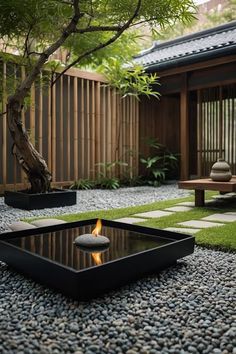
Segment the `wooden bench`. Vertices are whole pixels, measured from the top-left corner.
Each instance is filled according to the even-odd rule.
[[[195,206],[201,207],[200,206],[205,206],[205,190],[209,190],[218,191],[222,193],[236,192],[236,176],[232,176],[232,179],[228,182],[216,182],[211,180],[210,178],[181,181],[177,184],[180,189],[188,189],[195,190]]]

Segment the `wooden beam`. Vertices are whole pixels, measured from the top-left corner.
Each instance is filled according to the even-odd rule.
[[[185,73],[183,74],[182,75],[182,80],[180,98],[180,147],[181,163],[180,178],[181,180],[185,180],[189,178],[189,119],[188,114],[189,110],[188,103],[188,95],[187,78],[187,74]]]
[[[208,60],[194,64],[184,66],[171,69],[165,70],[162,71],[157,69],[158,73],[160,77],[161,78],[165,76],[171,76],[173,75],[191,71],[210,67],[224,64],[234,62],[236,61],[236,55],[229,55],[229,56],[213,59],[215,60]]]

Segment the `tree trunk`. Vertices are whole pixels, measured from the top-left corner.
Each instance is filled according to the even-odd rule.
[[[37,151],[30,141],[29,137],[24,127],[21,119],[21,115],[22,105],[20,100],[13,96],[8,99],[7,112],[7,117],[8,127],[14,143],[14,149],[13,149],[19,163],[26,174],[31,185],[30,193],[44,193],[50,191],[50,184],[52,178],[45,161],[41,155]]]

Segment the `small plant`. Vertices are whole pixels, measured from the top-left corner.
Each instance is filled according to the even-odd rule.
[[[110,177],[112,178],[107,177],[103,176],[105,177],[101,177],[96,184],[96,186],[98,186],[103,189],[118,189],[120,187],[120,183],[118,179],[115,177]]]
[[[119,161],[107,162],[101,162],[94,165],[96,166],[100,166],[104,171],[104,172],[100,174],[105,175],[107,174],[105,173],[110,173],[112,169],[118,166],[127,166],[129,165],[125,162],[121,161],[117,160]]]
[[[143,157],[140,158],[140,162],[145,165],[146,170],[147,174],[146,178],[149,185],[158,186],[165,181],[167,174],[171,174],[175,170],[177,169],[178,165],[178,160],[177,155],[170,152],[167,147],[159,143],[158,143],[157,139],[153,138],[148,138],[150,139],[145,140],[150,148],[154,149],[155,156],[150,156],[145,158]]]
[[[101,167],[103,171],[100,171],[98,174],[98,178],[96,184],[96,186],[104,189],[116,189],[120,187],[120,182],[118,178],[111,176],[112,172],[112,170],[118,166],[127,166],[129,165],[125,162],[121,161],[114,161],[112,162],[107,162],[97,163],[96,166],[100,166]]]
[[[90,180],[86,179],[80,179],[76,181],[71,185],[73,186],[70,186],[70,189],[77,190],[88,190],[93,188],[94,186],[94,182]]]

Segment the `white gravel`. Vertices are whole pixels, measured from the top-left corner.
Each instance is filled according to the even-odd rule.
[[[116,190],[82,190],[77,192],[77,204],[72,206],[28,211],[26,210],[22,210],[10,207],[4,204],[4,198],[0,198],[0,231],[8,230],[8,225],[12,222],[25,218],[38,217],[49,217],[64,214],[77,213],[87,211],[112,209],[151,203],[157,201],[178,198],[184,197],[190,195],[187,191],[178,189],[176,184],[171,184],[169,185],[163,185],[157,188],[144,186],[144,187],[121,188]]]

